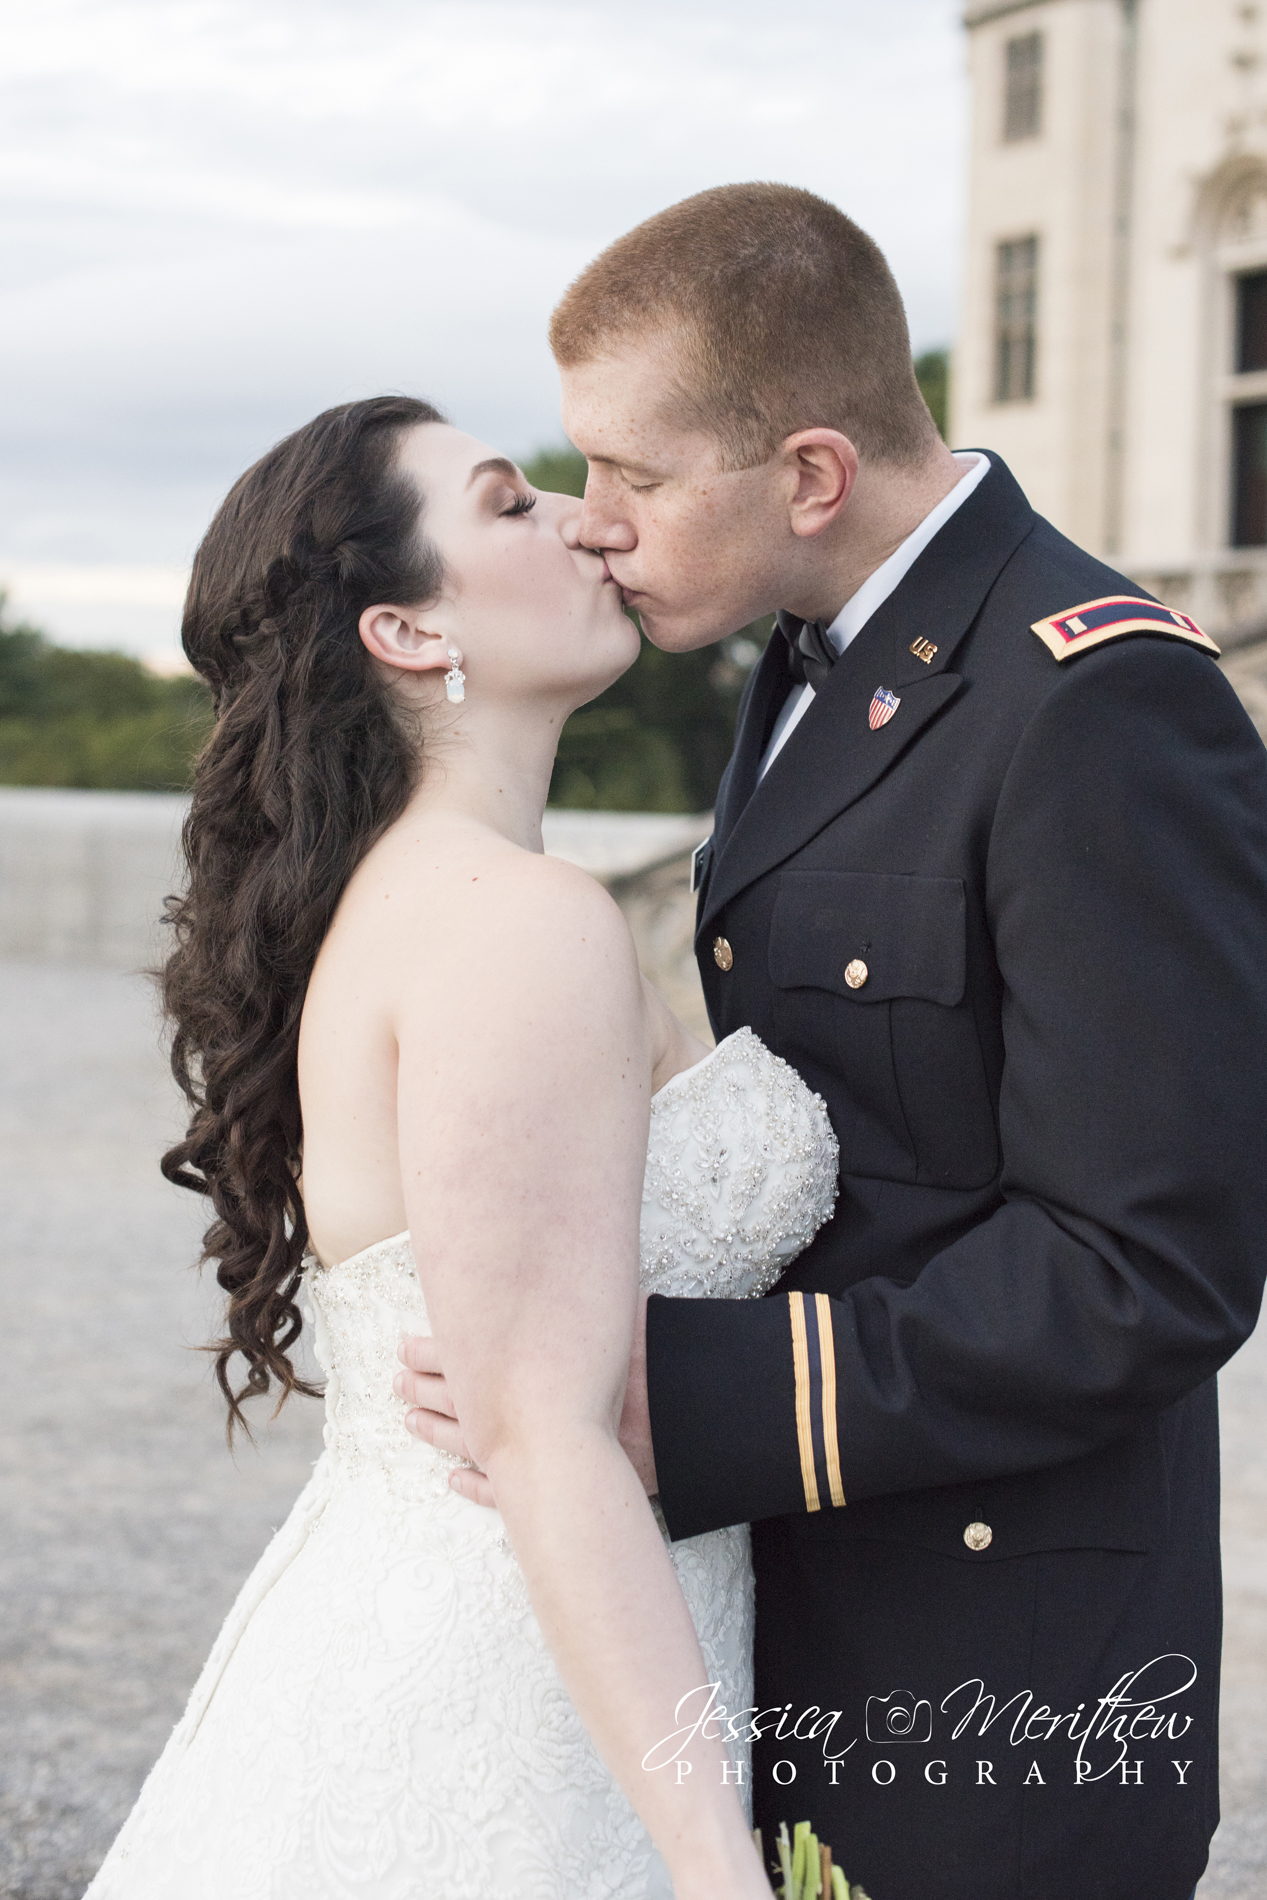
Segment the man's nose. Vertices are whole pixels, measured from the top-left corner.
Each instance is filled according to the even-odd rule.
[[[592,485],[588,483],[582,505],[578,529],[581,545],[597,550],[631,551],[637,544],[637,535],[632,524],[598,494],[592,493]]]

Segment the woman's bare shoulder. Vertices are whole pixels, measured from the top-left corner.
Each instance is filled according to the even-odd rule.
[[[641,982],[631,933],[621,910],[604,887],[580,868],[556,858],[526,853],[491,859],[463,905],[462,927],[491,949],[494,935],[505,929],[501,950],[512,947],[522,972],[520,981],[555,988],[556,984],[618,983],[641,996]]]
[[[521,924],[538,917],[548,923],[553,918],[581,919],[628,936],[628,928],[617,904],[600,883],[582,869],[562,859],[523,849],[497,836],[457,842],[423,836],[402,842],[379,860],[367,859],[368,882],[394,894],[401,909],[408,909],[414,920],[447,917],[455,922],[464,911],[478,917],[491,906],[513,907]]]
[[[626,991],[643,1005],[636,953],[627,922],[611,895],[592,876],[564,860],[524,850],[496,836],[455,839],[422,831],[388,840],[364,862],[346,896],[340,921],[349,938],[376,947],[375,963],[392,972],[387,984],[398,1008],[428,1007],[437,994],[466,997],[478,990],[488,1010],[513,1009],[526,991],[541,999],[563,992],[605,991],[609,1004]]]

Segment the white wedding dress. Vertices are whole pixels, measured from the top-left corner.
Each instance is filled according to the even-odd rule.
[[[457,1497],[446,1481],[456,1461],[407,1434],[392,1383],[400,1338],[430,1331],[406,1233],[326,1269],[312,1260],[304,1278],[317,1356],[327,1375],[325,1449],[309,1483],[242,1589],[177,1726],[87,1895],[96,1900],[481,1900],[670,1900],[667,1870],[573,1709],[541,1636],[499,1514]],[[754,1296],[765,1292],[833,1210],[837,1147],[821,1100],[749,1030],[740,1030],[654,1096],[641,1223],[641,1280],[649,1290],[680,1296]],[[753,1614],[748,1528],[739,1525],[672,1544],[671,1556],[700,1637],[708,1675],[732,1710],[751,1705]]]

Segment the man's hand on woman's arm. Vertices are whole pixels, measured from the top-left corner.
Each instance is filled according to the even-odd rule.
[[[405,1428],[437,1449],[467,1459],[471,1457],[444,1374],[441,1347],[432,1336],[413,1336],[402,1341],[397,1351],[404,1369],[395,1376],[394,1389],[412,1409],[405,1416]],[[648,1495],[655,1496],[658,1490],[647,1397],[646,1368],[646,1295],[640,1292],[618,1438]],[[495,1507],[493,1489],[486,1475],[477,1469],[459,1466],[450,1476],[450,1486],[467,1500]]]

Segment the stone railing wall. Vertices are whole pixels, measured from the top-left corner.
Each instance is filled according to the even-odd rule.
[[[179,838],[187,803],[181,796],[0,787],[0,960],[70,963],[128,969],[150,968],[163,953],[161,918],[165,896],[180,887]],[[631,921],[644,970],[694,1027],[707,1029],[691,948],[693,907],[688,890],[689,853],[711,828],[710,816],[551,811],[545,815],[545,849],[580,865],[610,888]]]
[[[1190,615],[1202,628],[1229,650],[1267,636],[1267,549],[1237,549],[1167,563],[1159,560],[1134,562],[1125,569],[1140,586],[1166,604]]]
[[[0,958],[85,964],[127,969],[149,966],[160,952],[158,923],[166,894],[177,888],[179,835],[187,803],[181,796],[0,787]]]

